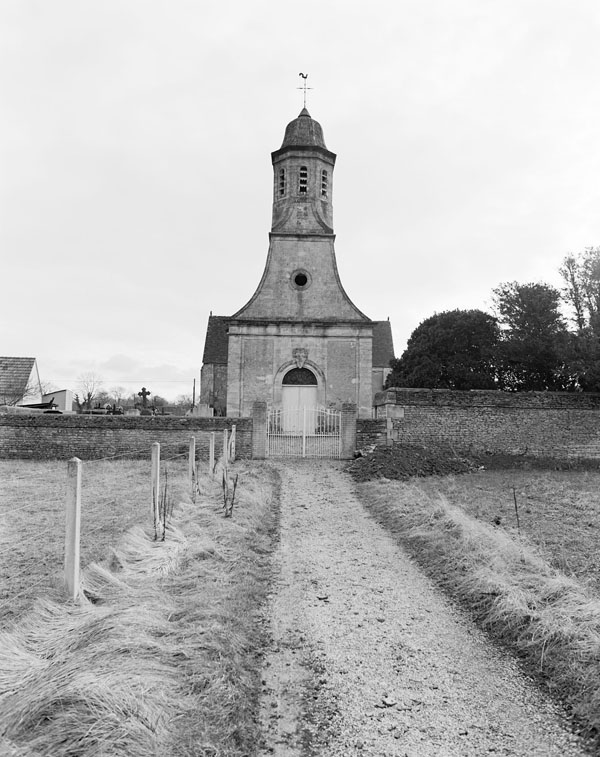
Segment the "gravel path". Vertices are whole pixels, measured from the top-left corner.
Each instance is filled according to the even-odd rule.
[[[281,475],[281,539],[276,559],[279,573],[271,600],[269,621],[274,640],[265,660],[261,719],[266,737],[260,755],[361,755],[427,757],[485,755],[581,755],[585,753],[567,727],[559,709],[535,688],[510,657],[497,649],[469,620],[452,606],[410,559],[366,513],[352,492],[352,484],[338,463],[322,461],[274,462]]]

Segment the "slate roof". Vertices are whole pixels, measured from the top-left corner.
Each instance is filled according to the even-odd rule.
[[[287,147],[302,146],[315,146],[327,149],[324,141],[323,132],[321,125],[311,117],[307,109],[303,108],[298,117],[289,123],[286,128],[282,145],[280,149]]]
[[[0,356],[0,404],[11,404],[22,399],[26,392],[35,362],[35,358],[27,357],[14,357]]]
[[[230,318],[221,316],[209,316],[203,358],[203,364],[227,364],[228,358],[228,345],[227,326]],[[373,367],[389,367],[389,362],[394,356],[393,340],[390,321],[373,321],[373,354],[372,363]]]
[[[390,320],[383,321],[373,321],[373,328],[372,363],[373,367],[389,367],[390,360],[395,357],[394,352],[393,340]]]
[[[203,357],[203,364],[227,364],[228,360],[228,343],[227,328],[230,317],[214,316],[209,316],[205,341]]]

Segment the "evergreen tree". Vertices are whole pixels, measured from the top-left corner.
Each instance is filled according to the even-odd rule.
[[[411,335],[405,351],[400,358],[391,361],[392,371],[386,382],[386,387],[395,386],[458,389],[496,389],[496,354],[500,338],[499,327],[494,317],[480,310],[455,310],[433,315],[421,323]]]

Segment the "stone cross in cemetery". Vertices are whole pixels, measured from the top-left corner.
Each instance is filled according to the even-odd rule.
[[[142,387],[141,391],[139,393],[138,391],[138,396],[142,397],[142,406],[147,409],[147,398],[151,393],[150,391],[145,388],[147,387]]]

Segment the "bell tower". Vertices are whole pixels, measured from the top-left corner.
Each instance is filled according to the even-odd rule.
[[[381,388],[373,362],[374,333],[380,343],[381,322],[374,322],[358,309],[342,287],[336,262],[333,216],[333,181],[336,155],[327,148],[321,126],[305,108],[286,126],[281,146],[271,154],[273,173],[272,219],[267,257],[261,280],[249,301],[230,317],[209,317],[202,372],[201,402],[231,417],[250,417],[255,401],[265,402],[272,408],[296,406],[339,409],[345,404],[354,404],[359,417],[371,417],[373,393]],[[386,346],[385,350],[375,347],[383,371],[394,353]],[[391,333],[388,321],[385,329],[391,348]]]
[[[281,147],[271,154],[273,169],[273,204],[269,251],[263,276],[253,298],[232,317],[238,319],[271,319],[275,317],[299,321],[348,319],[362,322],[370,320],[351,301],[342,286],[335,261],[332,201],[333,177],[336,155],[327,149],[320,124],[311,117],[307,109],[303,108],[298,117],[287,125]]]
[[[320,124],[312,119],[307,109],[303,108],[298,117],[288,125],[281,148],[272,153],[274,180],[272,233],[296,233],[333,234],[332,207],[332,181],[336,155],[326,148]]]

